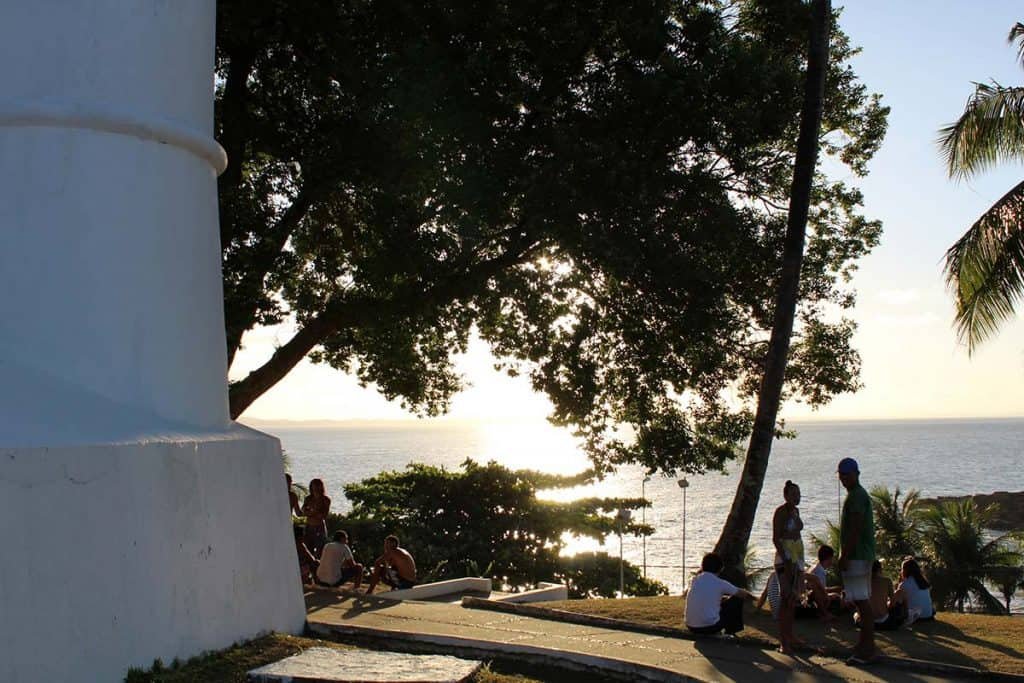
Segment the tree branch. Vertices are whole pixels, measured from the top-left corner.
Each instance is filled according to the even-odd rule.
[[[362,298],[340,299],[330,302],[323,312],[312,319],[290,340],[276,351],[266,363],[230,386],[229,394],[231,417],[235,420],[260,396],[282,379],[314,348],[330,335],[346,327],[366,328],[393,325],[403,319],[425,315],[453,301],[478,291],[485,283],[505,270],[524,262],[541,246],[538,241],[519,249],[512,249],[497,257],[452,274],[425,290],[420,283],[413,283],[388,299]]]
[[[230,55],[228,68],[222,97],[220,101],[221,113],[220,118],[220,143],[228,156],[228,166],[218,179],[218,195],[223,196],[237,188],[242,178],[242,172],[246,159],[245,151],[247,138],[245,131],[247,118],[248,80],[254,66],[256,57],[256,50],[240,48]],[[219,202],[220,234],[222,249],[232,241],[235,223],[228,202]]]
[[[327,180],[320,182],[307,182],[300,190],[293,201],[273,225],[268,229],[256,248],[256,256],[241,281],[236,287],[236,293],[241,292],[243,301],[250,302],[243,308],[232,311],[226,310],[226,331],[229,368],[240,345],[243,333],[252,327],[256,316],[257,304],[266,276],[273,268],[275,259],[280,255],[292,233],[308,212],[312,205],[328,192],[333,185],[332,181]]]

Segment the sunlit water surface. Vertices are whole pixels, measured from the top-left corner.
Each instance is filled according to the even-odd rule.
[[[770,519],[786,478],[799,483],[804,498],[801,507],[808,547],[810,533],[823,534],[826,519],[837,520],[841,494],[835,474],[836,463],[843,457],[854,456],[861,464],[862,484],[920,490],[925,497],[1024,489],[1024,419],[999,420],[885,421],[796,424],[798,438],[775,442],[751,543],[760,564],[771,562]],[[511,468],[527,468],[568,475],[587,468],[587,460],[570,434],[543,423],[473,423],[425,424],[412,422],[373,426],[351,426],[318,428],[278,427],[265,430],[281,438],[295,481],[304,483],[317,476],[324,480],[337,512],[349,509],[342,486],[388,470],[401,469],[411,461],[455,468],[468,457],[483,462],[494,460]],[[647,574],[666,583],[674,593],[681,590],[684,500],[675,478],[656,476],[646,484],[646,496],[652,503],[645,518],[656,530],[646,543]],[[713,547],[732,500],[741,466],[738,461],[728,474],[691,475],[686,493],[686,566],[691,573],[703,554]],[[588,495],[640,497],[644,472],[638,467],[628,467],[594,485],[544,494],[562,500]],[[618,555],[619,540],[612,536],[603,546],[587,539],[568,539],[567,553],[603,549]],[[624,557],[637,565],[643,565],[643,545],[639,538],[624,538]]]

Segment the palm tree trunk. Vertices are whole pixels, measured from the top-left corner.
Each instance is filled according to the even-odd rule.
[[[811,21],[805,90],[790,196],[789,214],[771,336],[759,392],[756,416],[743,470],[730,513],[715,548],[730,569],[737,570],[742,566],[762,488],[772,445],[795,317],[813,177],[816,166],[828,60],[831,17],[831,0],[811,0]]]

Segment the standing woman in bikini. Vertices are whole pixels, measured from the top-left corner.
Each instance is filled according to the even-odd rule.
[[[794,645],[802,643],[794,634],[795,607],[802,590],[802,579],[804,568],[804,549],[801,536],[803,525],[799,512],[801,493],[799,487],[791,481],[787,480],[783,490],[785,502],[776,509],[773,518],[773,543],[776,549],[775,565],[780,591],[780,597],[775,615],[779,623],[780,651],[786,654],[792,654]]]
[[[326,521],[330,510],[331,500],[325,493],[325,488],[321,479],[315,478],[310,481],[309,492],[302,505],[302,511],[306,518],[305,543],[314,556],[319,559],[327,537]]]

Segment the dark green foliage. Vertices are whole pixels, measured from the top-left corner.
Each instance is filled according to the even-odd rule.
[[[870,493],[874,517],[876,554],[883,563],[886,572],[893,580],[898,577],[900,565],[905,557],[917,555],[922,546],[921,514],[923,509],[919,502],[919,492],[913,489],[907,492],[900,503],[901,489],[897,486],[892,493],[884,486],[871,487]]]
[[[509,372],[526,374],[554,403],[554,421],[578,431],[598,469],[638,461],[652,470],[698,472],[722,468],[751,429],[749,410],[724,401],[723,388],[734,387],[745,401],[756,394],[771,320],[801,97],[806,9],[802,3],[737,1],[444,2],[344,3],[221,0],[218,4],[217,130],[233,164],[220,180],[227,336],[232,358],[246,330],[294,317],[300,329],[268,362],[230,388],[235,416],[309,354],[368,383],[422,415],[442,412],[461,384],[450,362],[475,330],[490,344]],[[858,191],[818,174],[815,179],[800,308],[787,394],[817,405],[858,386],[859,359],[850,346],[852,323],[835,314],[854,305],[847,281],[857,259],[877,244],[880,225],[861,216]],[[855,52],[838,32],[826,100],[825,151],[860,175],[884,134],[886,109],[858,83],[847,61]]]
[[[619,557],[614,557],[605,552],[582,553],[569,557],[559,558],[559,567],[555,579],[568,586],[570,598],[613,598],[619,596],[620,562]],[[625,595],[638,596],[667,595],[669,591],[665,585],[655,580],[643,577],[640,568],[627,561],[623,563],[623,583]]]
[[[986,612],[1004,613],[1004,607],[989,589],[988,582],[997,584],[1006,577],[1007,572],[1019,569],[1024,559],[1019,549],[1012,542],[1016,537],[1015,533],[993,534],[987,531],[994,510],[990,507],[980,509],[972,498],[958,501],[946,501],[927,508],[921,513],[924,552],[929,559],[931,565],[929,577],[932,583],[932,596],[936,605],[963,612],[967,607]]]
[[[524,470],[514,471],[491,462],[483,465],[467,459],[459,471],[412,463],[403,471],[386,472],[344,488],[354,507],[348,516],[331,520],[361,542],[356,553],[365,564],[379,554],[378,546],[386,534],[395,532],[414,556],[421,572],[437,568],[435,579],[459,578],[491,567],[488,574],[497,585],[515,588],[530,587],[541,581],[553,581],[564,568],[560,552],[565,542],[562,535],[586,536],[602,540],[618,530],[615,514],[619,509],[636,509],[644,505],[641,499],[588,498],[565,503],[540,500],[535,496],[539,489],[566,488],[590,481],[594,474],[587,472],[570,478]],[[581,591],[598,591],[597,580],[591,576],[581,576]],[[626,534],[651,533],[650,526],[630,523],[623,529]],[[631,584],[636,590],[656,590],[655,583],[633,580]],[[618,568],[616,563],[615,582],[618,586]]]

